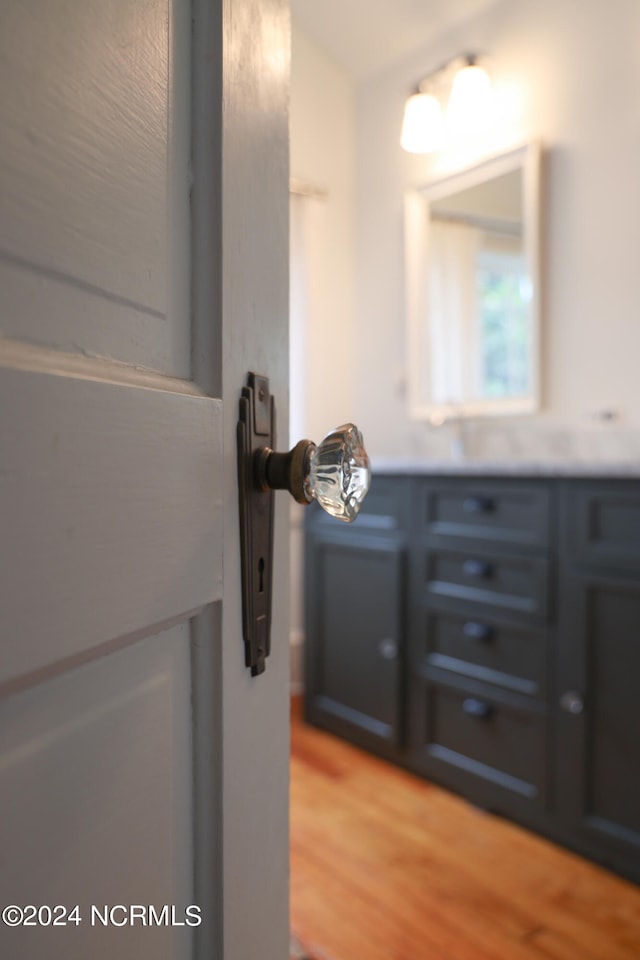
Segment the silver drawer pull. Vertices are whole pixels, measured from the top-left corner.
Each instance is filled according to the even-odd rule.
[[[471,496],[466,498],[465,499],[463,505],[465,512],[472,514],[485,513],[491,512],[495,506],[494,500],[489,497],[483,496]]]
[[[464,575],[485,579],[491,576],[492,572],[492,568],[491,564],[485,561],[476,559],[468,559],[463,562],[462,568]]]
[[[386,660],[391,661],[396,659],[398,655],[398,647],[396,643],[393,639],[383,639],[378,646],[378,651],[381,657]]]
[[[479,642],[487,642],[492,638],[493,630],[489,625],[479,622],[470,621],[463,624],[463,635],[469,639]]]
[[[491,704],[485,701],[474,698],[466,698],[462,704],[462,711],[468,716],[478,719],[489,719],[493,712],[493,708]]]
[[[564,711],[573,715],[578,715],[582,713],[584,709],[584,703],[583,699],[579,693],[572,690],[570,690],[561,695],[560,702],[560,706]]]

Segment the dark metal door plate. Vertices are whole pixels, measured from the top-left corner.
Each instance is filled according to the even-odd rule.
[[[274,500],[274,490],[260,488],[255,479],[255,452],[261,448],[273,449],[275,445],[275,414],[274,399],[269,392],[269,379],[250,372],[239,403],[239,418],[237,430],[239,499],[242,579],[242,608],[246,666],[250,667],[253,677],[265,671],[265,658],[270,654],[270,628],[271,624]]]

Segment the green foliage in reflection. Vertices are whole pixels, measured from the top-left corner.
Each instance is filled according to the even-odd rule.
[[[529,309],[526,278],[517,258],[505,257],[492,257],[480,262],[477,276],[482,364],[481,376],[483,397],[522,396],[529,390],[529,362],[530,340]]]

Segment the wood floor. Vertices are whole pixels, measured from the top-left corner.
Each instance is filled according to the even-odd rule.
[[[445,791],[354,748],[340,740],[304,725],[296,702],[292,718],[291,799],[291,927],[315,959],[325,960],[640,960],[640,888],[498,818],[483,813]]]

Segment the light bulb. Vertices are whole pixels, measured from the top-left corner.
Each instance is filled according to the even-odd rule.
[[[405,105],[401,139],[401,145],[404,150],[411,153],[420,154],[435,152],[443,148],[445,140],[444,122],[441,107],[437,98],[431,94],[419,93],[408,98]]]
[[[491,83],[487,72],[481,67],[474,64],[468,64],[457,73],[454,78],[446,113],[446,123],[447,131],[453,135],[463,135],[479,131],[485,126],[488,118],[491,96]]]

